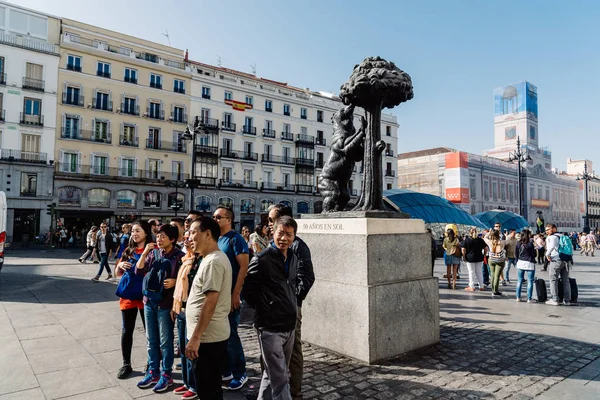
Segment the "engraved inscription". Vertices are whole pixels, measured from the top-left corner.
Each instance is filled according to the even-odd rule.
[[[314,223],[304,223],[301,225],[301,229],[305,231],[311,230],[312,231],[316,230],[325,231],[344,231],[344,225],[340,223],[316,223],[312,222]]]

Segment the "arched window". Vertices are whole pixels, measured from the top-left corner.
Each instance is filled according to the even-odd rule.
[[[137,193],[133,191],[129,190],[121,190],[117,192],[117,208],[136,208],[137,198]]]
[[[309,203],[304,201],[299,201],[297,204],[297,213],[300,214],[305,214],[309,213]]]
[[[99,188],[96,188],[88,190],[88,205],[91,207],[110,207],[110,191],[105,189]]]
[[[272,199],[265,199],[261,201],[261,213],[268,213],[268,208],[275,203],[274,202]]]
[[[144,207],[155,208],[160,208],[161,206],[161,201],[162,197],[160,192],[154,191],[149,191],[144,193]]]
[[[211,212],[211,208],[212,200],[210,197],[206,196],[197,196],[195,200],[195,206],[196,210],[203,212]]]
[[[65,187],[58,188],[59,204],[64,205],[80,205],[81,203],[82,192],[79,188],[71,186],[65,186]]]
[[[224,206],[233,209],[234,205],[234,199],[230,197],[220,197],[218,200],[218,205],[220,206]]]
[[[247,198],[245,199],[241,199],[241,213],[244,214],[254,214],[255,212],[255,200],[251,198]]]
[[[292,203],[293,205],[292,201],[288,200],[283,200],[279,203],[281,204],[287,207],[293,208],[292,207]]]
[[[322,213],[323,209],[323,202],[321,201],[316,201],[314,204],[314,212],[315,214],[319,214]]]
[[[170,208],[175,205],[179,205],[179,209],[183,208],[183,207],[185,203],[185,197],[183,193],[177,192],[178,193],[174,192],[168,194],[168,207]]]

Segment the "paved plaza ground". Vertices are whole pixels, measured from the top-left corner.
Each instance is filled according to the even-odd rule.
[[[369,366],[323,349],[305,344],[305,370],[304,393],[306,399],[533,399],[599,399],[600,388],[600,258],[576,256],[576,264],[572,276],[578,280],[580,303],[570,307],[553,307],[540,304],[516,303],[514,296],[516,271],[511,271],[512,285],[501,288],[506,296],[492,299],[489,292],[464,292],[466,270],[457,290],[447,290],[445,281],[440,281],[441,344],[376,366]],[[72,250],[19,249],[8,249],[5,267],[0,273],[0,399],[87,399],[178,398],[172,393],[158,394],[135,387],[146,361],[145,337],[141,325],[136,329],[133,354],[135,375],[126,380],[118,380],[115,376],[121,365],[120,339],[121,319],[113,282],[90,282],[97,270],[98,264],[81,265],[77,261],[78,253]],[[257,342],[246,311],[240,332],[248,360],[249,383],[241,393],[228,393],[226,399],[255,398],[259,373]],[[435,274],[440,277],[445,269],[438,261]],[[547,273],[538,271],[538,275],[548,280]],[[389,318],[403,318],[400,311]]]

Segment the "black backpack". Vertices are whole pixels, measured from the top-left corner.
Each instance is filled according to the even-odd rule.
[[[170,278],[170,276],[172,265],[171,261],[162,257],[159,250],[154,250],[154,259],[147,274],[144,277],[142,288],[143,293],[149,300],[156,301],[163,301],[164,280]]]

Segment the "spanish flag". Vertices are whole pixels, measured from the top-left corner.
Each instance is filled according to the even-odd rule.
[[[242,102],[231,100],[224,100],[225,104],[230,105],[233,109],[238,111],[242,111],[242,112],[248,109],[252,109],[254,107],[250,104],[248,104],[244,102]]]

